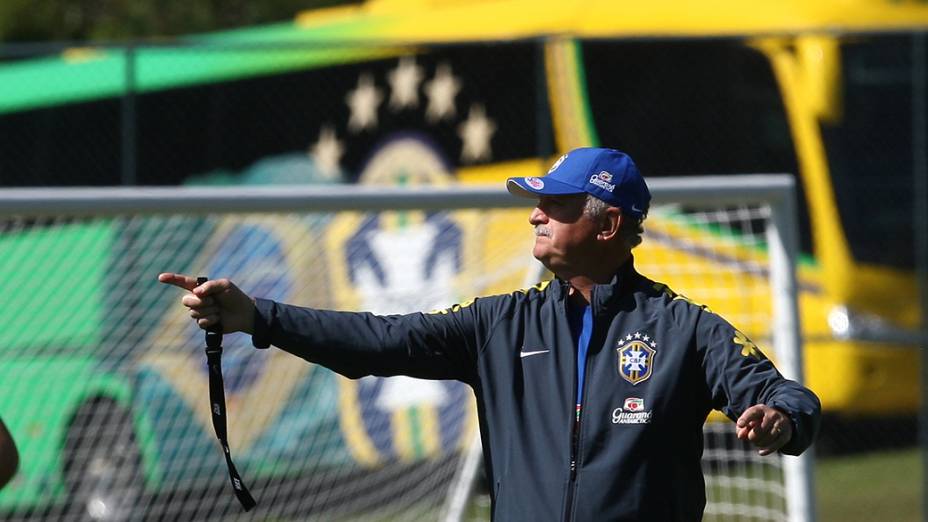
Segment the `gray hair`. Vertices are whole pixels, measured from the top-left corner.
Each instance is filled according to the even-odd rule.
[[[645,217],[639,219],[635,219],[628,215],[623,215],[628,219],[623,219],[619,229],[619,236],[623,240],[630,250],[639,245],[642,241],[642,234],[644,233],[643,224]],[[608,203],[592,195],[587,194],[583,212],[586,217],[596,222],[601,222],[607,209],[612,206]]]

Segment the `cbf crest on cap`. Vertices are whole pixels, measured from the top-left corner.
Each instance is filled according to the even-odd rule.
[[[588,193],[613,206],[621,208],[624,213],[642,219],[647,213],[651,197],[649,190],[634,161],[627,155],[617,150],[606,148],[577,148],[563,155],[553,164],[545,177],[512,177],[507,180],[507,190],[517,196],[537,198],[541,195],[562,195]]]

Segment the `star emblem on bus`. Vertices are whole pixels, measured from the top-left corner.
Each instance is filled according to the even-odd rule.
[[[403,56],[387,71],[379,73],[369,70],[359,71],[355,84],[346,91],[343,100],[344,118],[340,132],[332,121],[321,121],[316,141],[310,143],[306,150],[324,176],[330,179],[338,178],[342,174],[343,158],[354,137],[389,132],[391,118],[398,114],[421,116],[422,129],[431,132],[429,128],[450,123],[458,141],[458,160],[463,164],[477,164],[493,160],[492,139],[497,130],[497,123],[487,114],[486,105],[479,100],[467,102],[467,107],[458,109],[458,96],[464,86],[462,79],[455,74],[451,64],[444,61],[436,63],[430,77],[430,66],[418,64],[415,56]],[[425,103],[420,103],[420,94],[424,96]]]

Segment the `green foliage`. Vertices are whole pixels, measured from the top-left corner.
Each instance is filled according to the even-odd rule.
[[[357,0],[0,0],[0,42],[108,40],[113,41],[165,37],[290,20],[302,10],[359,2]]]

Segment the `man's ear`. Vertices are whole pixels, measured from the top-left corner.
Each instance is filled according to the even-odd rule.
[[[624,217],[619,207],[609,207],[605,211],[598,235],[598,238],[605,240],[610,240],[618,235],[621,224]]]

